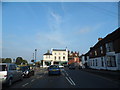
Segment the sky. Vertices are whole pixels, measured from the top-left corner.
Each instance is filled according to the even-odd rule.
[[[86,54],[90,47],[94,46],[98,41],[98,38],[101,37],[103,38],[108,34],[112,32],[118,28],[118,3],[116,2],[3,2],[2,5],[2,41],[0,44],[0,46],[2,42],[2,56],[4,58],[10,58],[14,59],[18,57],[21,57],[29,62],[33,59],[33,54],[36,48],[37,50],[37,60],[42,60],[43,58],[43,54],[47,52],[47,50],[51,50],[51,48],[61,48],[63,49],[67,47],[70,51],[79,51],[80,54]]]

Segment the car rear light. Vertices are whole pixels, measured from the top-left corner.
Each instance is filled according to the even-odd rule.
[[[7,75],[4,75],[4,77],[7,77]]]

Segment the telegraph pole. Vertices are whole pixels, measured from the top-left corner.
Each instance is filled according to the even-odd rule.
[[[34,59],[34,52],[33,54],[33,61]]]
[[[36,60],[37,49],[35,49],[35,62]]]

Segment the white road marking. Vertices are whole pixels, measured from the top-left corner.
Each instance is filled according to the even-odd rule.
[[[67,71],[66,74],[68,77]]]
[[[35,79],[32,79],[34,80],[31,80],[32,83]]]
[[[69,77],[69,78],[72,82],[74,86],[75,85],[74,81]]]
[[[65,77],[69,82],[72,86],[73,85],[71,81],[66,77]]]
[[[25,83],[27,84],[21,85],[24,87],[30,83]]]

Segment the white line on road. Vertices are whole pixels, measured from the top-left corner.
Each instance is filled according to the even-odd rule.
[[[75,84],[71,78],[69,76],[69,78],[72,82],[74,86]]]
[[[66,77],[65,77],[69,82],[72,86],[73,85],[71,81]]]
[[[27,84],[21,85],[24,87],[30,83],[25,83]]]
[[[66,74],[68,77],[67,71]]]
[[[35,79],[32,79],[34,80],[31,80],[32,83]]]

